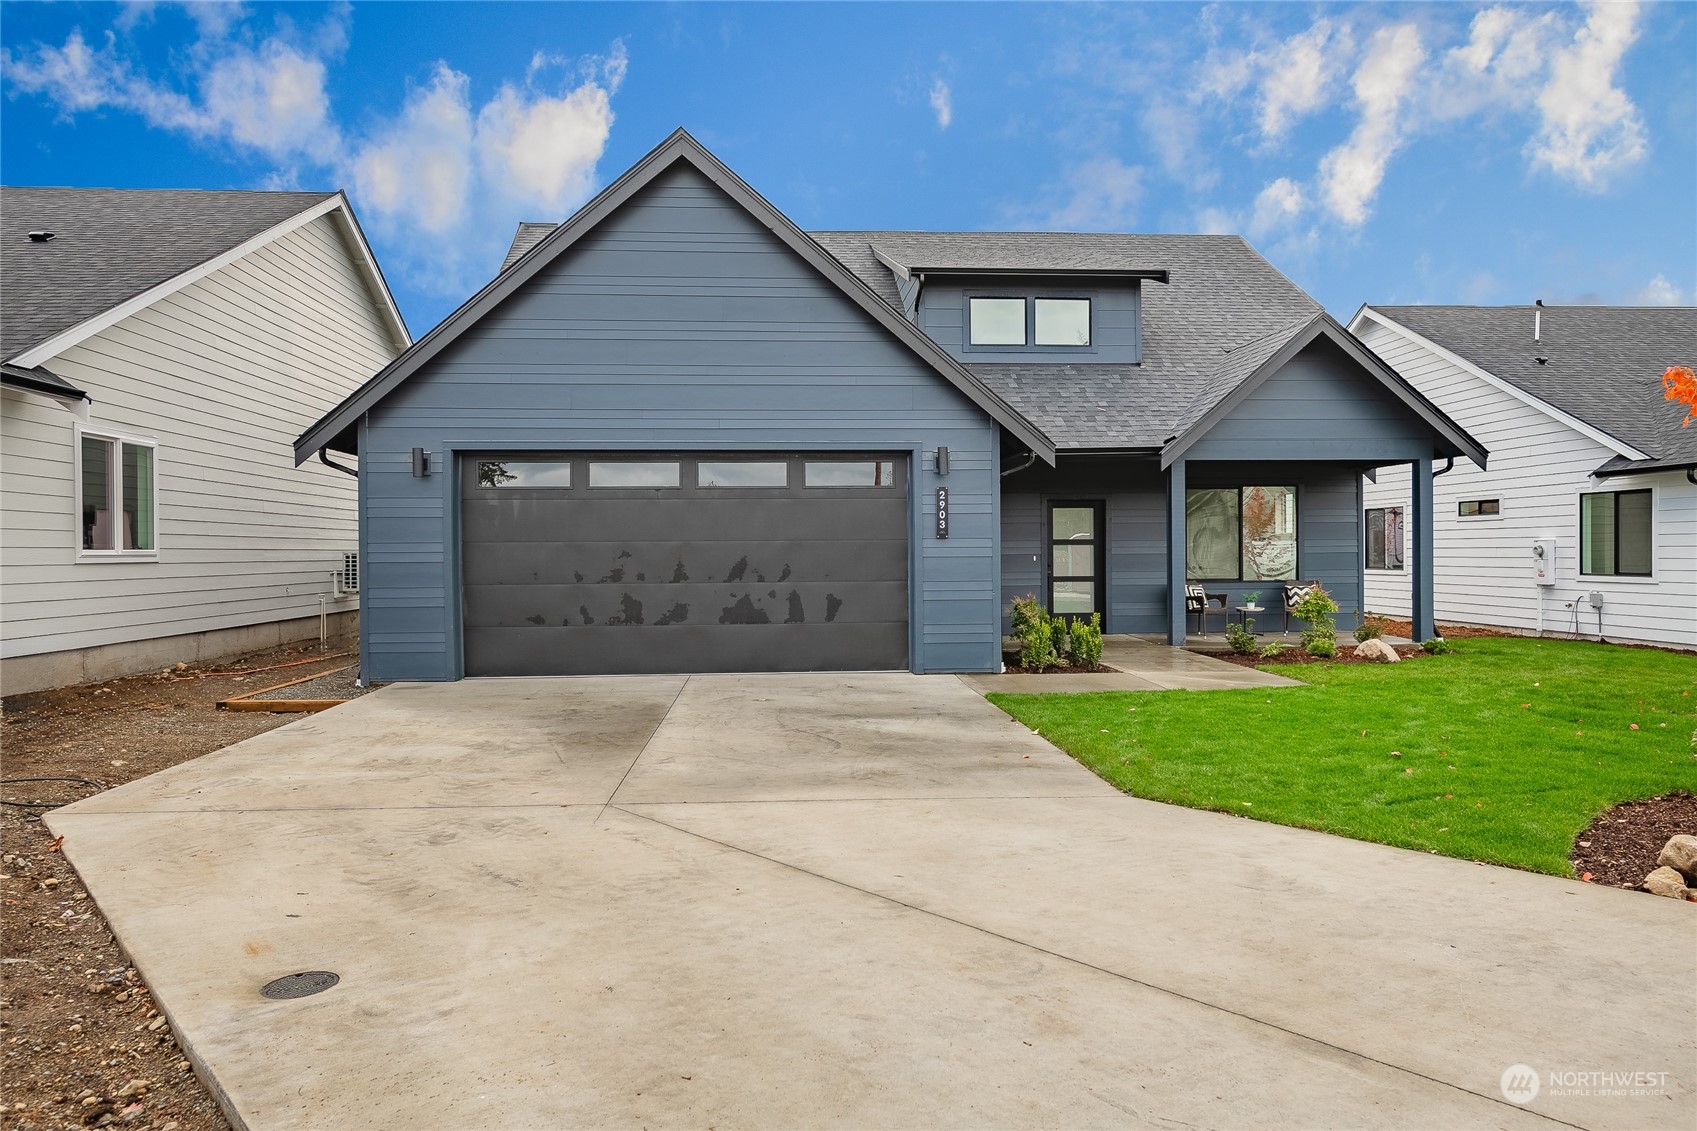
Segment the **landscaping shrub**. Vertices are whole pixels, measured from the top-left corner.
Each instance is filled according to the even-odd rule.
[[[1422,643],[1421,648],[1428,653],[1435,655],[1450,654],[1454,652],[1454,647],[1441,637],[1434,637]]]
[[[1384,633],[1386,625],[1383,619],[1370,613],[1363,618],[1361,622],[1355,629],[1353,634],[1358,643],[1364,643],[1371,639],[1379,639]]]
[[[1012,634],[1020,643],[1019,663],[1026,671],[1040,671],[1059,660],[1055,636],[1055,624],[1062,624],[1064,638],[1064,622],[1052,617],[1034,595],[1013,600],[1011,610]]]
[[[1276,657],[1285,651],[1285,645],[1277,641],[1272,641],[1261,647],[1258,653],[1259,657],[1263,659],[1270,659]]]
[[[1103,638],[1100,613],[1093,613],[1089,621],[1074,619],[1069,628],[1072,661],[1091,670],[1099,664],[1103,651]]]
[[[1304,621],[1308,626],[1301,634],[1300,639],[1303,647],[1312,654],[1326,656],[1335,655],[1335,622],[1333,618],[1339,607],[1333,598],[1321,587],[1316,585],[1291,609],[1292,615]],[[1327,650],[1321,651],[1315,647],[1323,642]]]
[[[1225,637],[1228,644],[1234,653],[1241,655],[1252,655],[1256,649],[1256,639],[1254,633],[1242,624],[1233,622],[1227,624],[1225,630]]]

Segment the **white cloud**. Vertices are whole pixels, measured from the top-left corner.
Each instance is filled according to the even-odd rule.
[[[1436,62],[1427,86],[1423,110],[1434,122],[1445,122],[1504,109],[1525,110],[1533,105],[1541,75],[1558,46],[1563,32],[1557,11],[1549,11],[1535,16],[1518,7],[1493,7],[1477,12],[1470,24],[1467,42],[1446,51]]]
[[[1306,208],[1307,200],[1302,187],[1288,178],[1280,178],[1265,186],[1256,197],[1248,226],[1248,235],[1258,240],[1295,222]]]
[[[1289,38],[1263,59],[1264,75],[1260,89],[1259,123],[1262,134],[1269,139],[1281,138],[1295,121],[1325,107],[1332,99],[1332,90],[1347,63],[1352,46],[1347,28],[1335,31],[1330,19],[1320,18],[1308,29]]]
[[[1544,167],[1586,189],[1600,192],[1614,173],[1639,161],[1647,152],[1644,125],[1632,100],[1614,82],[1624,53],[1637,37],[1638,4],[1624,1],[1593,4],[1587,20],[1568,47],[1558,52],[1550,62],[1547,81],[1536,97],[1541,120],[1540,128],[1527,147],[1535,166]]]
[[[264,158],[275,166],[261,178],[268,185],[322,184],[327,176],[347,183],[370,228],[395,239],[400,253],[387,258],[421,285],[443,291],[460,290],[490,270],[518,218],[560,219],[591,194],[614,117],[610,102],[629,69],[625,47],[617,40],[606,54],[576,60],[536,52],[520,82],[506,82],[479,105],[468,76],[439,61],[424,84],[409,91],[395,117],[375,119],[358,131],[339,124],[328,93],[329,69],[346,45],[346,9],[334,9],[322,25],[304,32],[281,20],[270,35],[257,35],[234,6],[193,6],[199,38],[179,54],[183,64],[170,78],[149,76],[117,33],[153,17],[151,8],[127,9],[95,48],[74,30],[61,45],[0,52],[0,68],[14,92],[41,95],[67,116],[104,109],[134,113],[149,124]]]
[[[1649,306],[1673,306],[1686,305],[1691,301],[1688,295],[1664,276],[1657,273],[1636,297],[1636,303]]]
[[[947,129],[952,122],[953,114],[951,89],[946,81],[941,78],[936,78],[929,92],[929,104],[935,116],[939,129]]]
[[[1067,174],[1064,186],[1057,190],[1062,199],[1040,219],[1041,227],[1059,230],[1082,231],[1123,229],[1131,225],[1142,196],[1142,168],[1125,165],[1113,157],[1102,157],[1074,166]]]
[[[1319,168],[1320,194],[1329,212],[1351,227],[1365,223],[1383,180],[1388,161],[1404,140],[1402,117],[1404,104],[1426,55],[1417,29],[1411,24],[1382,28],[1375,33],[1351,81],[1361,116],[1347,141],[1324,155]]]

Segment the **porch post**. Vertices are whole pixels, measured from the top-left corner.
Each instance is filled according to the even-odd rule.
[[[1434,624],[1434,562],[1432,458],[1424,457],[1412,463],[1412,534],[1411,609],[1414,638],[1418,643],[1436,636]]]
[[[1186,614],[1184,589],[1186,578],[1186,482],[1185,461],[1177,460],[1168,469],[1168,511],[1167,522],[1168,564],[1167,569],[1169,614],[1168,643],[1175,646],[1183,646],[1186,639]]]

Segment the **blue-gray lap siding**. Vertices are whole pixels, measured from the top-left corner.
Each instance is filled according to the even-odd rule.
[[[997,617],[998,425],[702,176],[677,166],[656,180],[463,335],[373,410],[360,427],[363,583],[362,646],[367,675],[380,681],[457,679],[462,673],[456,453],[483,450],[897,451],[910,453],[910,663],[915,672],[993,670],[1000,659]],[[950,538],[933,537],[935,487],[950,488]],[[413,478],[410,451],[419,445],[431,452],[431,475]],[[951,475],[937,479],[931,454],[941,445],[951,450]]]
[[[1117,633],[1163,633],[1167,630],[1166,483],[1156,461],[1062,456],[1058,468],[1035,468],[1007,479],[1002,502],[1002,592],[1004,612],[1014,598],[1034,593],[1046,600],[1047,505],[1052,501],[1097,500],[1105,503],[1108,571],[1105,631]],[[1188,465],[1189,487],[1253,485],[1297,487],[1299,577],[1321,580],[1340,605],[1339,625],[1350,628],[1362,598],[1360,466],[1296,461],[1281,464],[1213,462]],[[1210,592],[1228,592],[1235,606],[1248,591],[1260,591],[1263,606],[1275,600],[1280,582],[1234,582],[1207,585]]]
[[[1322,581],[1340,606],[1339,626],[1353,627],[1363,602],[1363,522],[1360,474],[1366,468],[1432,456],[1437,437],[1430,426],[1333,344],[1322,339],[1298,354],[1241,401],[1183,453],[1188,487],[1296,486],[1298,494],[1298,576]],[[1156,458],[1066,456],[1055,469],[1036,467],[1005,480],[1002,504],[1002,595],[1004,609],[1015,596],[1046,593],[1046,504],[1055,500],[1102,500],[1106,505],[1108,589],[1105,628],[1114,633],[1158,633],[1168,629],[1166,546],[1167,486]],[[1210,592],[1227,592],[1234,606],[1250,591],[1260,591],[1263,606],[1275,599],[1279,582],[1209,582]]]

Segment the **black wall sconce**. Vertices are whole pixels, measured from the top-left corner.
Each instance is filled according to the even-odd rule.
[[[935,463],[936,475],[945,476],[949,474],[950,466],[950,453],[947,447],[940,446],[936,451]]]
[[[413,447],[412,452],[412,477],[421,478],[427,476],[429,472],[429,460],[428,455],[423,447]]]

